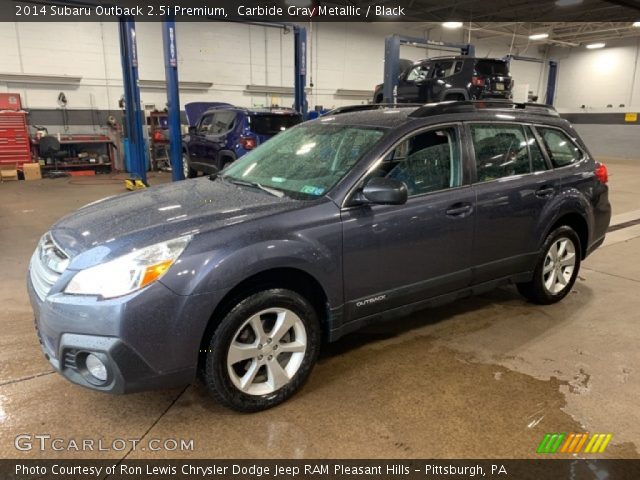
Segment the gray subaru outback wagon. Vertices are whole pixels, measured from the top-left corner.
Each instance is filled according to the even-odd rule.
[[[408,108],[387,108],[326,116],[292,128],[246,155],[216,176],[198,178],[105,199],[86,206],[60,220],[41,239],[31,259],[27,283],[42,349],[53,367],[72,382],[103,392],[121,393],[191,383],[199,373],[213,396],[226,406],[242,411],[256,411],[282,403],[303,385],[317,359],[322,339],[332,341],[376,320],[399,316],[432,304],[452,301],[512,282],[531,303],[548,304],[561,300],[572,288],[582,260],[603,242],[610,218],[606,167],[594,160],[574,129],[550,107],[506,102],[452,102]]]

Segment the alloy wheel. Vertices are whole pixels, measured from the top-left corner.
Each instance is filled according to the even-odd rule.
[[[567,287],[570,282],[575,269],[577,259],[575,245],[573,241],[566,237],[559,237],[552,243],[547,252],[542,270],[543,282],[545,289],[551,294],[556,295],[560,293]]]
[[[287,308],[270,308],[256,313],[244,322],[234,335],[227,354],[227,369],[234,386],[244,393],[251,395],[265,395],[273,393],[288,384],[301,366],[307,349],[307,333],[303,322],[297,314]]]
[[[187,157],[188,156],[184,155],[182,157],[183,171],[183,175],[185,179],[188,179],[189,177],[189,172],[190,170]]]

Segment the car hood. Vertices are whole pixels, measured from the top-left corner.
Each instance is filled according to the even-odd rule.
[[[112,258],[142,247],[181,236],[198,233],[247,221],[297,207],[301,201],[277,197],[250,187],[235,185],[219,178],[214,181],[204,177],[149,188],[144,190],[107,198],[87,205],[63,218],[53,226],[51,233],[55,242],[72,258],[89,250],[93,252],[93,258],[84,258],[82,267]]]

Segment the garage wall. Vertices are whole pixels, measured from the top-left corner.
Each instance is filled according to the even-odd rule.
[[[573,48],[554,48],[551,52],[552,57],[560,63],[557,95],[557,106],[561,111],[574,112],[581,111],[599,113],[603,112],[632,111],[640,109],[640,68],[637,64],[640,60],[640,38],[631,38],[626,40],[608,41],[605,49],[589,50],[583,47]]]
[[[8,73],[59,74],[83,76],[79,85],[41,85],[0,83],[0,91],[16,91],[21,93],[25,107],[32,109],[56,109],[58,92],[64,91],[69,101],[68,109],[115,109],[122,94],[122,86],[117,23],[0,23],[0,46],[4,59],[0,71]],[[178,23],[179,76],[182,81],[205,81],[213,83],[213,87],[205,91],[181,91],[182,103],[199,100],[224,101],[240,105],[253,106],[277,104],[290,107],[294,98],[244,94],[247,84],[293,86],[293,36],[278,29],[234,23]],[[308,26],[308,83],[315,83],[309,98],[310,108],[317,104],[329,107],[362,102],[367,99],[335,97],[335,89],[373,90],[374,85],[381,82],[383,74],[384,38],[391,33],[428,37],[435,40],[464,41],[462,30],[450,31],[437,28],[426,30],[420,24],[398,23],[319,23]],[[140,22],[137,27],[141,80],[164,80],[164,73],[160,23]],[[536,92],[540,87],[541,65],[515,61],[513,71],[517,82],[529,83]],[[473,39],[479,56],[503,56],[509,52],[509,39],[478,42]],[[141,94],[143,103],[163,108],[166,102],[165,91],[143,88]],[[448,52],[414,47],[402,47],[401,56],[415,60]]]

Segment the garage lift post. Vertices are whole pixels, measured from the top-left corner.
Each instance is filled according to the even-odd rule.
[[[141,106],[138,72],[138,58],[135,23],[132,17],[120,17],[119,22],[119,36],[124,89],[126,135],[129,145],[127,153],[130,157],[129,162],[130,172],[146,184],[146,164],[145,143],[143,130],[144,126],[144,118]]]
[[[548,64],[547,85],[545,99],[545,103],[548,105],[553,105],[555,94],[557,78],[558,65],[557,61],[552,60],[548,60]],[[531,57],[512,55],[508,55],[503,58],[509,63],[513,60],[525,61],[544,64],[547,60]]]
[[[184,180],[184,174],[182,152],[182,136],[180,114],[180,107],[179,86],[176,35],[176,25],[174,16],[167,16],[163,22],[162,32],[166,80],[169,135],[169,155],[172,171],[172,181]]]
[[[400,72],[399,62],[400,58],[400,45],[406,45],[421,46],[434,49],[447,50],[455,49],[460,51],[461,55],[470,56],[475,56],[475,47],[471,44],[456,43],[436,41],[423,38],[403,36],[395,34],[385,37],[384,77],[383,94],[383,103],[396,103],[398,80]]]
[[[307,113],[308,107],[305,90],[306,86],[306,77],[307,73],[306,68],[307,53],[306,55],[307,41],[306,28],[295,25],[293,26],[294,38],[294,69],[295,73],[294,84],[294,109],[304,117]]]

